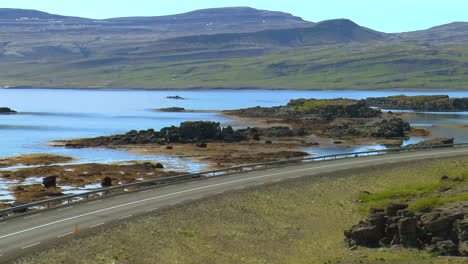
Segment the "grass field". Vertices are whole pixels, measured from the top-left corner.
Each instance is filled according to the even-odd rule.
[[[361,171],[349,171],[305,179],[227,194],[151,215],[145,216],[107,228],[101,233],[75,240],[46,252],[17,261],[18,264],[95,263],[279,263],[399,263],[467,263],[461,258],[435,257],[423,251],[399,249],[371,249],[361,248],[356,251],[350,251],[343,242],[343,231],[355,224],[368,213],[361,210],[367,205],[356,202],[361,191],[367,191],[377,194],[403,186],[425,185],[438,183],[441,175],[455,176],[468,169],[468,159],[461,159],[438,161],[426,161],[416,164],[403,164],[398,168],[394,165],[385,169],[375,169],[371,172]]]
[[[468,45],[423,45],[407,43],[372,43],[361,44],[337,45],[266,50],[261,54],[251,53],[249,49],[231,50],[227,49],[209,50],[209,55],[200,55],[201,51],[180,52],[165,54],[161,51],[151,47],[123,55],[108,57],[105,52],[90,58],[77,60],[65,59],[61,61],[56,59],[54,63],[21,62],[17,63],[7,61],[0,63],[0,86],[22,86],[68,88],[113,88],[182,89],[201,88],[205,89],[226,88],[302,89],[350,89],[455,90],[465,90],[468,82],[468,72],[466,68],[468,61]]]

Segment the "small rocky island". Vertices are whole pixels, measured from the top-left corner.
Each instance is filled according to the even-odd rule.
[[[393,116],[387,116],[387,118],[383,118],[383,114],[380,110],[369,107],[365,100],[356,100],[339,98],[337,99],[303,99],[291,100],[286,106],[268,107],[256,107],[244,109],[223,111],[224,114],[238,117],[264,119],[270,122],[276,122],[290,125],[296,129],[301,129],[307,134],[312,134],[324,137],[340,138],[347,137],[372,137],[393,138],[404,137],[411,129],[409,124],[400,118]]]
[[[165,98],[170,99],[180,100],[184,100],[186,99],[180,96],[176,95],[177,96],[168,96]]]
[[[11,109],[12,108],[4,107],[0,107],[0,114],[10,114],[17,113],[16,111]]]

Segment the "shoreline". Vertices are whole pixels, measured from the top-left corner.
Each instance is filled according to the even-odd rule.
[[[125,88],[103,87],[87,87],[81,88],[49,87],[0,87],[0,90],[87,90],[110,91],[179,91],[177,92],[186,91],[237,91],[241,90],[276,91],[368,91],[397,92],[423,92],[434,93],[434,92],[443,94],[449,92],[468,92],[468,89],[463,88],[446,90],[441,91],[440,88],[428,89],[399,88],[397,89],[325,89],[297,88],[289,88],[283,87],[279,88],[255,87],[221,87],[217,88],[203,87],[197,87],[159,88]]]

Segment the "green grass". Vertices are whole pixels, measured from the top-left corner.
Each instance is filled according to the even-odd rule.
[[[411,44],[397,44],[376,43],[363,45],[356,44],[323,46],[270,51],[262,56],[242,57],[242,51],[238,57],[221,56],[217,58],[197,59],[191,58],[192,53],[166,55],[183,55],[176,60],[168,62],[160,59],[161,51],[143,50],[138,53],[123,55],[123,60],[109,65],[98,62],[94,65],[83,67],[76,64],[99,59],[99,57],[59,63],[43,64],[24,64],[0,63],[0,85],[25,85],[45,87],[99,87],[122,88],[230,88],[311,89],[442,89],[466,89],[468,81],[468,72],[465,67],[468,59],[468,45],[446,46],[426,46]]]
[[[394,164],[392,169],[374,169],[370,172],[354,171],[339,172],[321,177],[317,175],[309,178],[238,192],[228,193],[220,196],[123,223],[92,236],[74,240],[46,252],[17,261],[16,264],[101,263],[164,263],[276,263],[280,264],[331,263],[384,263],[403,264],[428,263],[439,264],[448,263],[460,264],[464,261],[460,258],[436,257],[424,251],[401,249],[373,249],[361,248],[356,251],[351,251],[345,246],[343,232],[368,214],[359,210],[363,206],[356,201],[360,192],[365,190],[376,194],[388,190],[399,190],[403,194],[420,192],[419,188],[413,187],[401,188],[401,186],[414,186],[438,181],[441,175],[454,175],[468,170],[468,158],[435,162],[431,161],[404,164]],[[434,186],[427,184],[422,191],[430,191]],[[446,198],[452,201],[467,198],[461,197]]]
[[[427,209],[436,208],[444,205],[448,203],[451,203],[461,201],[468,201],[468,193],[464,193],[451,197],[429,197],[418,199],[410,204],[409,209],[414,211],[417,212]]]
[[[361,193],[358,198],[366,204],[360,210],[366,212],[371,208],[385,208],[385,205],[392,202],[409,202],[409,209],[418,212],[425,209],[438,207],[451,202],[468,200],[468,194],[466,193],[449,197],[440,197],[439,194],[438,189],[442,187],[455,187],[461,185],[467,185],[466,181],[468,181],[468,171],[465,165],[458,164],[457,166],[445,168],[442,173],[439,167],[432,167],[427,169],[427,170],[415,172],[411,177],[418,177],[430,175],[432,179],[422,183],[396,186],[374,193]],[[442,175],[447,175],[452,178],[460,178],[464,180],[460,182],[441,181],[440,179]]]

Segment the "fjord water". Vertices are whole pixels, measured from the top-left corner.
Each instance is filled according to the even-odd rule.
[[[64,90],[42,89],[0,89],[0,106],[9,107],[21,113],[13,115],[0,115],[0,157],[9,156],[26,153],[50,153],[75,156],[82,162],[112,162],[116,161],[150,159],[180,164],[182,160],[163,157],[133,155],[122,151],[102,149],[71,149],[46,146],[48,141],[63,139],[100,136],[126,132],[133,129],[139,130],[151,128],[158,129],[190,120],[211,120],[224,124],[232,120],[214,113],[168,113],[151,111],[151,109],[170,107],[180,107],[197,110],[221,110],[260,106],[273,106],[286,104],[290,99],[305,98],[335,98],[339,97],[357,99],[403,94],[410,95],[433,94],[447,94],[453,97],[468,97],[468,92],[413,92],[391,91],[305,91],[275,90],[230,90],[196,91],[100,90]],[[468,114],[424,114],[410,122],[421,125],[429,125],[435,123],[468,123]],[[314,154],[327,154],[348,151],[364,150],[371,147],[375,148],[380,146],[370,146],[350,149],[338,147],[316,150]],[[176,100],[165,97],[179,95],[187,100]],[[203,168],[191,164],[189,170],[198,170]],[[452,132],[442,129],[439,133],[446,136]],[[460,139],[465,139],[464,133],[460,132]]]

